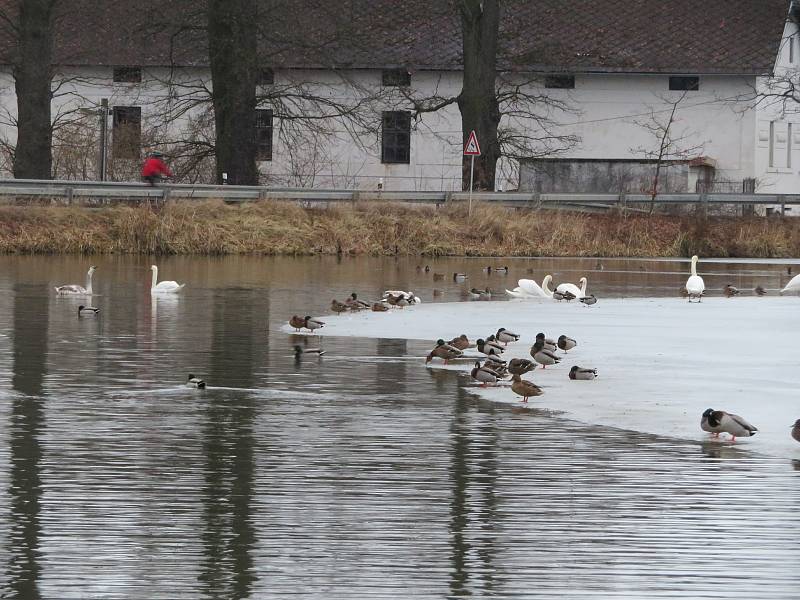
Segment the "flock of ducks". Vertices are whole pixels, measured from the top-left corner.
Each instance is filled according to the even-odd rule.
[[[440,359],[446,364],[453,360],[465,359],[471,360],[475,357],[464,354],[467,349],[475,348],[482,357],[475,360],[474,365],[470,372],[470,377],[484,387],[489,385],[496,386],[499,382],[510,379],[510,390],[521,397],[523,403],[527,403],[529,398],[543,395],[543,390],[538,385],[522,376],[536,369],[538,364],[544,368],[560,363],[563,357],[557,354],[558,349],[566,353],[577,346],[577,342],[569,336],[562,335],[556,340],[548,339],[544,333],[537,334],[536,341],[530,349],[529,354],[533,360],[521,358],[504,359],[503,355],[509,345],[520,340],[520,335],[502,327],[495,333],[472,343],[464,333],[448,341],[440,338],[426,357],[426,365],[435,359]],[[591,380],[597,378],[597,369],[580,367],[576,365],[569,370],[568,377],[572,380]]]

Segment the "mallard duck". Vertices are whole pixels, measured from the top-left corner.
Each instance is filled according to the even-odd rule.
[[[691,274],[685,285],[690,303],[694,297],[700,302],[705,289],[702,277],[698,276],[697,273],[696,266],[699,259],[697,255],[693,255],[691,261]]]
[[[507,274],[509,270],[509,266],[501,266],[497,267],[489,267],[490,271],[493,271],[500,274]]]
[[[512,383],[511,388],[513,392],[521,396],[523,402],[527,403],[529,397],[534,397],[542,395],[542,389],[531,381],[521,379],[520,375],[516,374],[512,374]]]
[[[294,355],[296,359],[300,359],[302,355],[307,354],[322,356],[326,352],[321,348],[303,348],[298,345],[294,345]]]
[[[542,365],[543,369],[548,365],[553,365],[558,363],[562,359],[544,347],[544,342],[538,339],[537,341],[530,350],[530,354],[536,362]]]
[[[464,282],[468,277],[466,274],[462,273],[454,273],[453,276],[453,280],[458,283]]]
[[[500,342],[507,344],[509,343],[518,341],[520,339],[520,335],[519,335],[502,327],[498,329],[496,335],[496,339]]]
[[[577,296],[571,292],[569,291],[565,291],[561,293],[562,297],[565,301],[569,302],[577,298]]]
[[[565,299],[564,294],[563,294],[557,290],[553,292],[552,297],[555,300],[560,302],[561,301]]]
[[[701,428],[712,433],[718,433],[725,432],[731,434],[731,441],[735,441],[735,437],[749,437],[755,434],[758,430],[741,417],[737,415],[720,410],[707,409],[703,414],[701,421]],[[708,430],[703,426],[703,421],[707,419]]]
[[[437,340],[435,348],[426,356],[426,364],[431,362],[433,358],[439,358],[443,360],[446,365],[448,361],[463,356],[463,352],[457,348],[456,348],[445,343],[446,342],[442,339]]]
[[[361,300],[357,299],[357,294],[354,292],[345,300],[345,304],[349,306],[351,310],[359,310],[369,308],[370,304]]]
[[[543,348],[554,353],[557,349],[557,345],[556,341],[546,337],[544,333],[541,332],[536,335],[536,339],[537,342],[541,341],[543,344]]]
[[[452,346],[462,351],[471,347],[472,345],[468,338],[464,333],[459,336],[454,338],[448,342]]]
[[[563,350],[565,353],[569,350],[577,346],[577,342],[573,339],[565,335],[560,335],[557,341],[557,345],[559,349]]]
[[[587,368],[582,368],[577,366],[573,366],[570,370],[569,375],[569,379],[574,380],[594,380],[597,376],[597,369]]]
[[[788,292],[796,293],[796,292],[800,291],[800,275],[794,276],[780,292],[781,295]],[[790,266],[787,270],[788,274],[792,273]]]
[[[331,300],[331,310],[338,315],[346,311],[350,308],[346,304],[335,299]]]
[[[584,305],[589,306],[593,305],[597,303],[597,299],[593,294],[586,296],[580,298],[579,301],[584,304]]]
[[[715,411],[710,408],[704,411],[701,417],[701,423],[700,425],[702,430],[712,433],[714,437],[718,437],[722,431],[721,426],[718,420],[714,417],[714,425],[712,426],[710,422],[711,416]]]
[[[471,300],[479,300],[481,297],[481,291],[476,288],[472,288],[464,293],[465,297],[466,297]]]
[[[798,419],[794,424],[792,428],[791,433],[792,437],[797,441],[800,442],[800,419]]]
[[[95,316],[100,313],[100,309],[95,307],[89,306],[80,305],[78,308],[78,317],[87,316]]]
[[[371,310],[375,312],[386,312],[390,310],[389,306],[388,306],[382,302],[376,302],[371,305]]]
[[[503,352],[503,348],[499,344],[484,340],[485,339],[478,339],[476,343],[478,351],[483,354],[488,355],[493,354],[498,355]]]
[[[321,328],[326,324],[319,319],[315,319],[309,316],[305,316],[304,322],[304,326],[311,331]]]
[[[501,363],[493,362],[487,359],[483,364],[483,368],[487,368],[493,371],[496,375],[498,379],[502,379],[508,376],[507,364]]]
[[[471,371],[470,374],[473,379],[480,382],[483,388],[490,383],[494,386],[497,382],[497,376],[495,372],[490,369],[481,366],[480,362],[476,361],[474,367]]]
[[[494,354],[486,355],[485,363],[491,363],[495,365],[499,365],[506,366],[506,361],[498,355]]]
[[[726,284],[723,289],[723,294],[729,298],[740,294],[740,290],[730,284]]]
[[[93,295],[92,282],[93,274],[97,268],[96,266],[90,266],[87,272],[86,286],[85,287],[78,284],[69,284],[54,287],[58,295]]]
[[[527,359],[519,358],[513,358],[508,363],[507,369],[510,374],[522,375],[528,372],[535,370],[536,366],[534,362]]]
[[[305,327],[305,319],[297,315],[293,315],[289,321],[289,325],[294,328],[298,331]]]
[[[202,379],[196,378],[193,374],[189,374],[188,376],[187,383],[184,385],[187,387],[199,389],[206,389],[206,383]]]
[[[763,296],[767,294],[767,292],[763,287],[759,285],[754,288],[754,293],[758,296]]]

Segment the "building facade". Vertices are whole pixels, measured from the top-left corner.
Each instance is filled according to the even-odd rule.
[[[672,191],[694,191],[699,188],[735,191],[754,179],[759,191],[791,192],[799,188],[800,124],[781,102],[755,102],[755,92],[800,65],[795,6],[783,0],[706,2],[701,16],[690,1],[585,1],[569,3],[507,2],[501,25],[500,89],[516,89],[529,100],[524,109],[508,105],[500,127],[504,138],[525,137],[530,155],[500,160],[496,188],[555,191],[648,191],[655,163],[664,165],[663,186]],[[330,52],[330,62],[284,50],[265,49],[259,89],[262,96],[254,123],[262,183],[275,186],[401,190],[461,190],[463,129],[455,102],[435,112],[417,113],[413,105],[424,99],[457,97],[462,87],[459,19],[446,2],[410,2],[402,20],[390,20],[392,2],[358,3],[358,26],[367,31],[357,47],[344,40]],[[213,177],[213,114],[208,94],[213,88],[203,44],[187,44],[177,54],[160,36],[148,37],[134,12],[110,39],[97,32],[118,3],[109,1],[61,23],[54,88],[54,177],[94,180],[105,162],[107,179],[135,180],[144,151],[164,150],[182,181],[206,181]],[[16,101],[10,65],[0,71],[0,137],[7,148],[14,148]],[[0,166],[5,177],[11,175],[8,154]]]

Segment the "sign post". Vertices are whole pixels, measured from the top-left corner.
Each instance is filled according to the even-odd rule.
[[[471,159],[469,193],[468,216],[471,216],[472,197],[474,170],[474,162],[475,156],[480,156],[481,154],[480,148],[475,131],[476,130],[472,130],[469,135],[463,154],[471,157]]]

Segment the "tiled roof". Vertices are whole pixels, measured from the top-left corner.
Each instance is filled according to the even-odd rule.
[[[789,0],[502,0],[501,51],[499,66],[504,69],[544,71],[548,70],[674,73],[766,73],[772,69],[789,9]],[[288,68],[321,67],[357,68],[402,66],[414,69],[461,69],[460,20],[453,0],[259,0],[263,33],[260,47],[265,65]],[[202,66],[208,63],[202,24],[203,0],[166,0],[151,5],[118,0],[60,0],[64,16],[59,20],[56,57],[59,64],[104,65],[157,65]],[[8,36],[0,34],[0,51],[9,49]],[[15,0],[0,0],[1,9]]]

